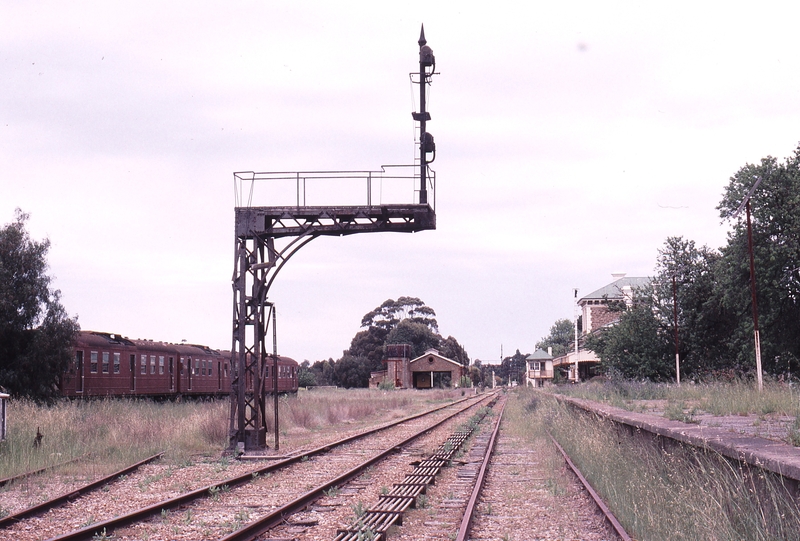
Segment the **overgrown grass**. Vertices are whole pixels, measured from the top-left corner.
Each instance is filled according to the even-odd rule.
[[[645,540],[793,540],[800,539],[800,510],[778,476],[759,470],[750,471],[716,453],[678,444],[662,447],[642,436],[636,437],[608,422],[589,415],[574,412],[543,393],[528,391],[522,398],[532,405],[531,415],[547,419],[551,431],[592,484],[602,495],[620,520],[635,538]]]
[[[399,417],[413,402],[421,400],[438,399],[432,395],[427,397],[418,393],[381,391],[361,389],[348,390],[340,389],[326,389],[324,390],[302,391],[296,396],[287,395],[279,399],[279,412],[281,419],[287,421],[290,428],[316,429],[325,426],[343,423],[356,423],[376,415],[377,413],[395,410]],[[267,402],[267,421],[269,430],[273,430],[274,420],[273,407],[274,401],[270,398]],[[451,394],[437,396],[439,401],[443,399]]]
[[[62,401],[52,406],[43,406],[24,400],[11,400],[8,412],[8,439],[0,445],[0,479],[83,456],[91,458],[81,466],[71,465],[67,469],[77,469],[82,472],[102,474],[164,450],[175,460],[183,460],[194,454],[208,453],[225,445],[227,441],[227,401],[167,403],[160,403],[144,400],[108,400]],[[32,445],[38,428],[44,437],[38,447]],[[86,472],[87,463],[92,471]]]
[[[731,382],[717,383],[685,383],[680,386],[672,384],[661,384],[621,380],[605,380],[578,385],[556,387],[556,392],[575,397],[604,402],[628,409],[636,409],[635,401],[652,400],[665,400],[678,403],[688,401],[695,403],[697,408],[714,415],[740,415],[755,414],[764,415],[772,413],[795,416],[800,412],[800,390],[795,386],[777,381],[765,381],[763,391],[759,392],[753,382],[739,380]]]
[[[101,399],[85,401],[61,401],[49,407],[23,400],[10,400],[8,412],[8,438],[0,444],[0,479],[84,456],[91,458],[65,467],[67,472],[96,476],[107,474],[158,452],[166,451],[166,459],[180,465],[190,463],[199,456],[216,457],[228,446],[230,403],[225,399],[207,401],[159,402],[144,400]],[[454,391],[433,391],[429,392],[325,389],[317,391],[302,392],[295,396],[279,397],[279,410],[282,433],[306,432],[344,424],[357,426],[366,422],[375,423],[404,416],[434,403],[453,400]],[[272,400],[267,400],[267,428],[273,432]],[[38,428],[44,436],[38,448],[32,445]]]

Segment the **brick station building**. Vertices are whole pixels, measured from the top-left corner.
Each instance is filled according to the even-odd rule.
[[[411,346],[407,344],[392,344],[387,346],[387,370],[371,373],[370,387],[376,387],[382,382],[392,382],[396,388],[408,388],[421,389],[457,387],[464,373],[464,369],[461,364],[442,355],[436,349],[430,349],[420,356],[410,360]]]

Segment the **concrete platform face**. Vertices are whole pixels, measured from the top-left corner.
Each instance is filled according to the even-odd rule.
[[[727,417],[707,416],[699,422],[685,423],[664,418],[654,414],[633,412],[593,401],[563,396],[555,395],[557,399],[583,410],[595,413],[610,420],[686,444],[715,451],[721,455],[736,460],[773,472],[800,483],[800,449],[783,442],[736,431],[736,427],[746,426],[748,422],[743,422],[748,416],[733,416]],[[750,419],[750,426],[755,426]]]

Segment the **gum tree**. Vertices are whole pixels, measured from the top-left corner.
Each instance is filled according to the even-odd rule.
[[[17,208],[15,220],[0,229],[0,385],[14,395],[25,396],[39,400],[49,400],[58,396],[57,383],[71,356],[71,344],[79,328],[76,318],[70,318],[60,301],[60,291],[52,289],[46,258],[50,245],[48,239],[38,242],[31,239],[24,225],[29,216]]]

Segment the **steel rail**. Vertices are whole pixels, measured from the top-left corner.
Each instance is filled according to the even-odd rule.
[[[405,422],[416,419],[472,399],[474,397],[467,397],[452,403],[447,404],[376,427],[302,453],[300,453],[232,478],[206,486],[125,514],[93,524],[89,526],[51,538],[47,541],[74,541],[91,539],[100,532],[106,531],[106,536],[115,529],[140,521],[164,511],[185,505],[199,499],[209,497],[213,493],[226,486],[226,490],[250,482],[255,476],[271,472],[329,451],[333,448],[370,435]],[[450,416],[454,416],[485,400],[483,396],[473,404],[459,410]]]
[[[548,435],[556,447],[560,452],[568,465],[581,482],[596,504],[603,514],[605,518],[623,541],[633,541],[619,522],[613,513],[608,507],[581,472],[575,465],[564,450],[548,431]]]
[[[39,474],[52,469],[79,461],[87,457],[89,455],[84,455],[59,463],[34,470],[17,475],[2,479],[0,479],[0,487],[3,487],[13,482]]]
[[[466,442],[475,432],[488,413],[482,409],[474,416],[466,427],[458,429],[447,438],[432,455],[417,464],[412,472],[406,475],[401,483],[396,483],[391,491],[380,497],[378,503],[372,506],[349,527],[338,530],[334,541],[362,541],[367,538],[376,541],[386,541],[389,528],[394,525],[402,525],[403,517],[406,510],[415,505],[417,497],[425,491],[428,486],[435,483],[435,479],[443,467],[450,463]],[[490,407],[497,401],[496,397],[489,403]]]
[[[415,433],[404,440],[377,454],[332,480],[316,487],[292,501],[238,530],[220,539],[219,541],[251,541],[256,539],[262,534],[283,522],[286,516],[301,511],[331,488],[336,487],[349,481],[361,474],[368,467],[405,446],[479,403],[478,402],[451,414],[433,425]],[[496,401],[496,392],[488,396]]]
[[[484,485],[489,463],[494,451],[497,436],[500,428],[502,417],[506,403],[505,399],[501,404],[495,426],[486,449],[478,475],[469,500],[455,541],[466,541],[468,534],[469,534],[478,500]]]
[[[51,509],[64,504],[81,496],[105,485],[112,481],[137,469],[142,466],[158,459],[164,455],[163,451],[102,478],[71,491],[39,504],[22,510],[16,513],[7,516],[0,519],[0,528],[4,528],[23,519],[41,514]]]

